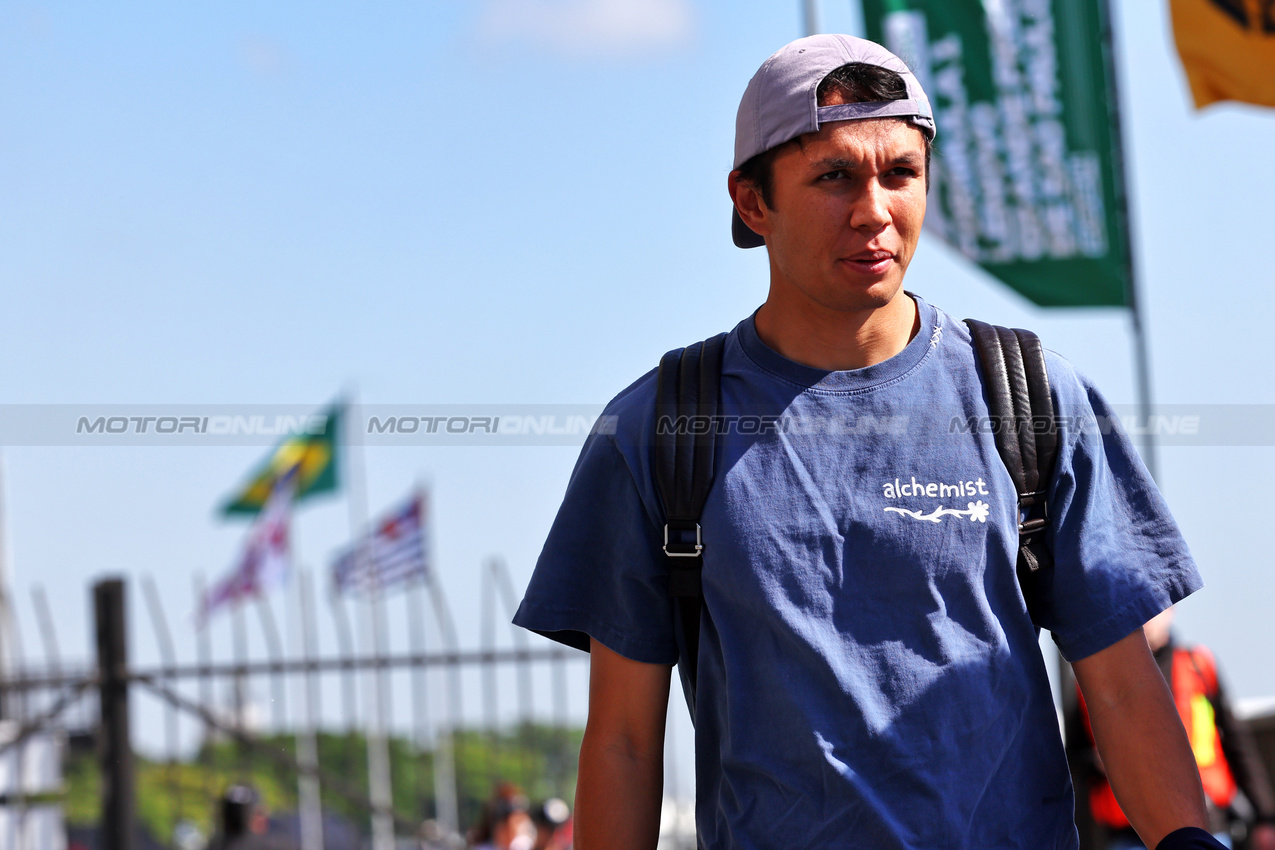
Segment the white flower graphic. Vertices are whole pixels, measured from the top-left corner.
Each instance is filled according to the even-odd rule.
[[[962,510],[946,508],[940,505],[928,514],[923,514],[919,511],[890,506],[883,509],[887,512],[893,512],[910,517],[915,520],[936,523],[941,522],[944,516],[951,516],[966,517],[971,521],[986,522],[990,512],[990,505],[980,500],[974,503],[967,503],[967,510]]]

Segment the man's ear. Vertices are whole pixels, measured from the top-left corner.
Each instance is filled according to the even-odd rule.
[[[750,181],[741,178],[740,170],[731,171],[728,177],[728,190],[741,220],[752,230],[763,237],[768,236],[770,231],[769,225],[770,209],[766,205],[758,188]]]

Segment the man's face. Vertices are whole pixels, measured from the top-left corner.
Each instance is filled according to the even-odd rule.
[[[926,206],[925,143],[920,130],[896,118],[835,122],[778,151],[773,161],[772,208],[761,205],[760,233],[765,236],[772,269],[771,294],[794,308],[854,312],[877,309],[891,302],[901,291],[904,274],[917,245]]]

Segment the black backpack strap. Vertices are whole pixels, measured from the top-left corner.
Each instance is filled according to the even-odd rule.
[[[683,349],[669,352],[661,360],[657,380],[654,466],[657,489],[665,512],[664,549],[669,564],[669,592],[674,602],[681,631],[679,668],[688,704],[693,718],[702,596],[703,541],[699,521],[714,475],[716,424],[725,333]]]
[[[1006,328],[966,319],[979,361],[998,451],[1017,488],[1021,518],[1019,529],[1018,577],[1033,617],[1041,568],[1053,567],[1053,559],[1045,538],[1049,522],[1046,490],[1052,478],[1057,455],[1058,443],[1054,409],[1042,346],[1038,337],[1030,331]]]

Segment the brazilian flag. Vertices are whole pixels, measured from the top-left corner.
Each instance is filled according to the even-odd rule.
[[[321,432],[300,434],[288,438],[250,475],[248,479],[220,509],[220,513],[229,516],[258,514],[266,504],[277,480],[292,469],[296,469],[297,481],[293,499],[299,501],[310,496],[336,490],[339,486],[338,471],[338,454],[339,436],[344,405],[338,403],[331,406],[323,415],[326,420]]]

